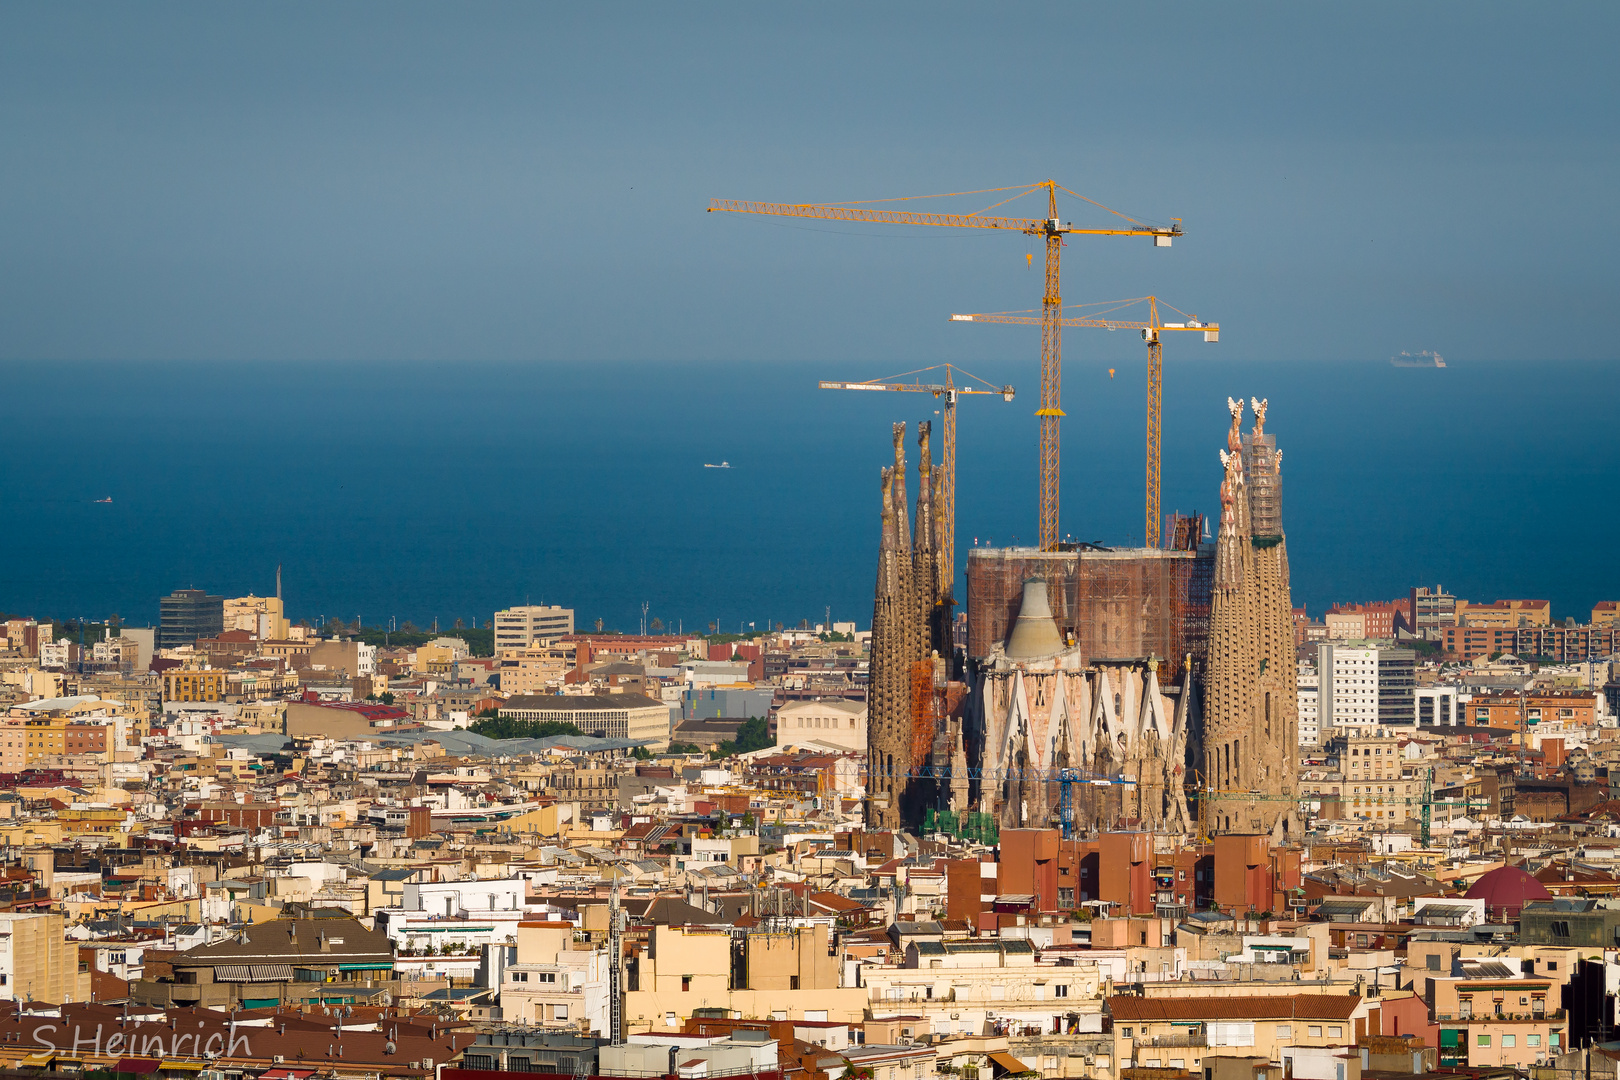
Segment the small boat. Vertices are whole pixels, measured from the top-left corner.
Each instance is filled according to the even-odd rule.
[[[1431,351],[1422,351],[1415,354],[1404,351],[1397,356],[1391,357],[1391,366],[1406,368],[1445,368],[1446,364],[1440,355]]]
[[[723,460],[720,464],[705,463],[704,468],[709,469],[730,469],[731,467],[728,461]]]
[[[93,501],[98,504],[110,504],[114,501],[110,496],[100,499]]]

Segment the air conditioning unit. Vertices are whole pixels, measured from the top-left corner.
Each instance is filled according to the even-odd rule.
[[[422,1067],[426,1070],[432,1070],[434,1067],[434,1059],[430,1058],[424,1058],[422,1061]]]
[[[279,1065],[284,1064],[285,1060],[284,1055],[274,1055],[272,1059],[273,1064]]]

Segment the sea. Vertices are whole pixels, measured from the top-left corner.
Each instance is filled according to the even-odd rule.
[[[482,626],[497,608],[530,602],[573,607],[580,628],[738,632],[829,620],[869,626],[879,524],[879,469],[891,460],[890,423],[910,422],[911,495],[916,495],[915,422],[933,420],[938,456],[940,404],[931,394],[819,391],[816,381],[876,379],[913,365],[837,361],[803,364],[760,361],[683,363],[6,362],[9,433],[0,474],[0,612],[155,624],[160,595],[191,586],[226,596],[273,593],[278,566],[292,619]],[[1567,361],[1474,362],[1448,355],[1446,369],[1394,368],[1386,358],[1346,361],[1181,360],[1165,349],[1163,510],[1215,512],[1229,396],[1264,397],[1283,458],[1283,504],[1295,603],[1318,615],[1332,602],[1392,599],[1423,583],[1472,600],[1545,598],[1557,617],[1584,620],[1594,601],[1618,598],[1620,364]],[[1071,360],[1064,367],[1061,523],[1067,537],[1119,547],[1143,543],[1145,362]],[[1038,374],[1030,360],[989,359],[966,367],[991,384],[1013,384],[1016,397],[965,396],[959,406],[957,564],[976,545],[1030,544],[1036,537]]]

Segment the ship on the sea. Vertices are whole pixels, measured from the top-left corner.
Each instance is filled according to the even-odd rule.
[[[1396,367],[1417,368],[1445,368],[1446,364],[1440,354],[1430,351],[1422,351],[1415,354],[1404,351],[1398,355],[1391,358],[1391,364]]]

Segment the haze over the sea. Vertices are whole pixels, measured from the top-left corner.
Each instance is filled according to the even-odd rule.
[[[889,422],[933,418],[932,397],[816,391],[816,379],[881,376],[874,363],[651,363],[531,364],[94,363],[8,364],[0,372],[37,418],[38,437],[15,437],[0,483],[0,505],[13,526],[0,533],[0,610],[154,622],[159,595],[191,584],[228,595],[270,592],[280,563],[291,616],[484,622],[495,608],[532,599],[575,606],[581,623],[636,630],[642,601],[670,627],[825,618],[869,623],[877,541],[878,470],[889,458]],[[1228,395],[1265,395],[1284,459],[1284,510],[1295,599],[1318,614],[1329,600],[1392,598],[1416,583],[1440,584],[1464,598],[1547,597],[1560,619],[1620,593],[1610,547],[1620,528],[1620,502],[1612,497],[1620,431],[1609,419],[1620,388],[1616,366],[1582,361],[1456,363],[1444,370],[1394,369],[1384,361],[1294,363],[1248,361],[1202,342],[1166,348],[1164,508],[1214,512]],[[1141,543],[1145,350],[1124,334],[1075,341],[1067,371],[1063,529],[1079,539]],[[960,408],[958,555],[980,542],[1029,542],[1035,522],[1033,365],[1023,358],[975,363],[978,374],[1020,387],[1018,399],[968,398]]]

